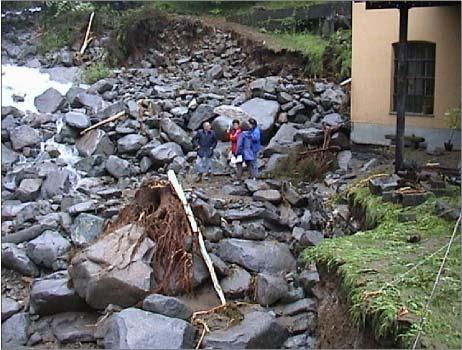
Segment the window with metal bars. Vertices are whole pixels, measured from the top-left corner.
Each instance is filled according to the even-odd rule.
[[[433,115],[434,95],[435,67],[435,44],[428,42],[412,42],[408,42],[407,54],[408,66],[407,85],[406,108],[407,113],[426,115]],[[392,107],[392,111],[396,113],[397,92],[398,54],[397,43],[393,43],[393,50],[394,67],[393,76],[393,84]]]

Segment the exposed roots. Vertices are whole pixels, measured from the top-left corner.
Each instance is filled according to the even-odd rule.
[[[168,182],[159,182],[150,180],[143,183],[136,193],[131,203],[121,210],[116,220],[105,227],[104,234],[109,233],[128,224],[136,224],[144,229],[144,235],[152,239],[155,244],[155,249],[152,259],[153,277],[152,288],[154,293],[173,294],[191,291],[192,263],[192,253],[197,247],[197,243],[192,234],[187,217],[179,200]]]

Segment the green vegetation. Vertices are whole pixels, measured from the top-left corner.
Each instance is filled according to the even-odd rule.
[[[365,224],[375,228],[348,236],[325,240],[317,247],[304,249],[302,256],[305,261],[312,262],[336,272],[341,282],[341,288],[347,296],[350,304],[350,315],[356,326],[371,328],[378,339],[391,340],[396,346],[407,347],[412,346],[418,331],[420,319],[432,289],[435,278],[455,224],[436,215],[434,211],[436,198],[432,197],[424,203],[416,207],[402,208],[400,205],[382,202],[381,197],[371,195],[368,188],[359,185],[346,192],[348,201],[354,206],[363,208],[365,215]],[[423,327],[422,346],[440,348],[461,348],[461,238],[459,233],[451,248],[440,282]],[[416,214],[417,222],[398,222],[397,215],[400,212]],[[459,202],[460,187],[453,187],[453,196],[441,198],[455,205]],[[416,243],[408,243],[408,236],[417,234],[422,238]]]
[[[100,80],[108,77],[112,75],[112,70],[103,62],[97,62],[87,67],[83,73],[83,78],[84,82],[88,84],[92,84]]]

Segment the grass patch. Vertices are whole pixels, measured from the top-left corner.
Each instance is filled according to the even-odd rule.
[[[355,325],[372,329],[378,339],[387,339],[402,347],[411,347],[417,334],[419,321],[429,296],[447,244],[452,233],[455,222],[447,221],[435,215],[434,210],[436,198],[432,197],[420,206],[403,209],[400,205],[389,203],[382,203],[381,197],[371,195],[367,187],[356,186],[350,191],[349,200],[363,207],[369,223],[375,222],[375,228],[348,236],[325,240],[317,247],[304,249],[301,257],[308,262],[313,262],[332,270],[340,277],[342,290],[347,294],[350,305],[350,314]],[[438,288],[427,315],[421,346],[440,348],[461,348],[461,342],[461,241],[460,233],[452,247]],[[397,215],[401,211],[417,214],[417,222],[398,222]],[[453,187],[453,197],[442,198],[453,203],[459,199],[460,187]],[[419,243],[407,243],[407,236],[416,233],[422,237]],[[418,264],[422,264],[407,275],[402,275]]]
[[[86,67],[82,77],[84,82],[88,84],[92,84],[98,81],[99,80],[109,77],[112,75],[112,70],[103,62],[98,62]]]

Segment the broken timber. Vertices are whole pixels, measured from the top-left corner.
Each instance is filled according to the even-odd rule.
[[[94,12],[92,12],[90,16],[89,22],[84,40],[84,41],[80,50],[80,55],[83,55],[84,52],[91,39],[89,41],[89,36],[92,23],[94,16]]]
[[[80,135],[83,135],[89,131],[99,127],[100,126],[104,125],[110,122],[118,119],[125,115],[125,111],[122,111],[110,117],[93,125],[88,128],[85,129],[80,132]]]
[[[185,212],[190,224],[192,232],[197,234],[198,236],[200,248],[201,253],[209,271],[214,287],[221,301],[222,305],[226,305],[226,300],[222,289],[220,285],[213,266],[211,259],[206,250],[204,240],[200,228],[198,226],[191,208],[187,200],[183,190],[173,170],[169,170],[167,174],[169,181],[179,198],[184,208]]]

